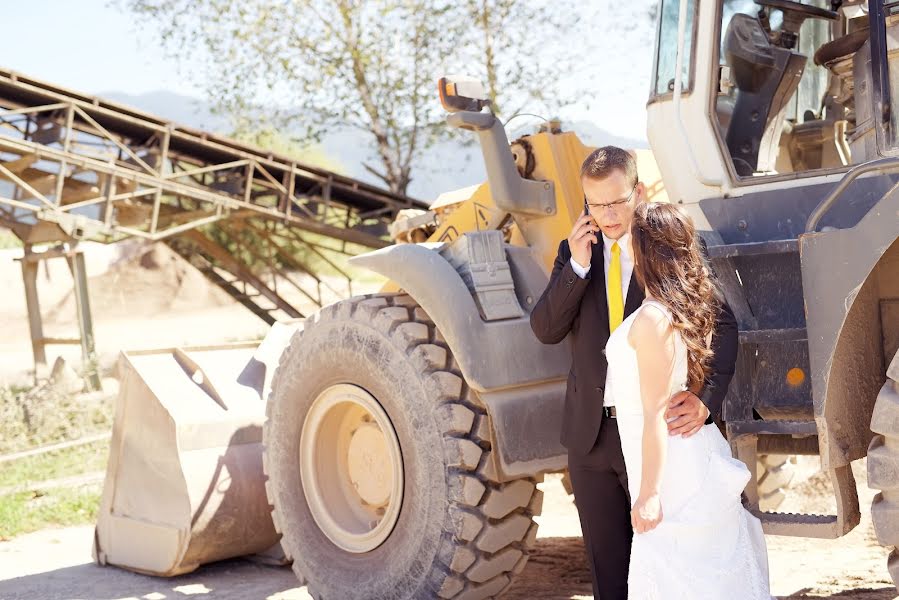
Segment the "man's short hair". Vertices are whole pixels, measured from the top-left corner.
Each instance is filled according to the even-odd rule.
[[[603,179],[609,176],[613,170],[618,169],[622,171],[631,186],[635,185],[638,180],[637,166],[635,158],[630,152],[615,146],[605,146],[596,149],[586,158],[581,167],[581,178]]]

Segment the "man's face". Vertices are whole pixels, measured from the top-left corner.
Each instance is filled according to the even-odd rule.
[[[619,239],[629,231],[634,216],[635,206],[644,200],[645,189],[642,183],[632,186],[621,169],[615,169],[604,179],[582,178],[582,184],[588,204],[590,213],[603,233],[609,238],[615,240]]]

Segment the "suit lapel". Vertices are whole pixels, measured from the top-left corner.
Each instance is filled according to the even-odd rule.
[[[630,280],[624,307],[624,318],[626,318],[640,307],[646,295],[637,282],[636,276],[632,273]]]

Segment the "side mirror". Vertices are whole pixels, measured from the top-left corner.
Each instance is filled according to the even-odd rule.
[[[438,86],[440,101],[445,110],[449,112],[480,112],[482,108],[490,105],[491,103],[481,82],[473,78],[462,76],[448,76],[439,79]]]
[[[492,104],[479,81],[465,77],[442,77],[438,83],[441,104],[451,114],[447,116],[447,123],[451,126],[476,132],[479,138],[492,198],[496,207],[511,214],[532,217],[547,217],[555,214],[557,210],[553,182],[522,179],[515,164],[503,124],[492,111],[481,111]]]

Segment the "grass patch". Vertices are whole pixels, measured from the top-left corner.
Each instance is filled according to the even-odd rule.
[[[44,491],[24,491],[0,496],[0,540],[45,528],[49,526],[68,526],[85,524],[95,522],[102,488],[98,483],[84,486],[69,488],[60,488]]]
[[[84,445],[24,458],[3,464],[0,470],[0,489],[23,486],[39,482],[104,470],[108,459],[109,440],[101,440],[90,444]]]
[[[111,430],[114,395],[87,400],[81,396],[64,392],[56,388],[49,382],[44,382],[31,388],[15,387],[0,387],[0,454],[11,453],[37,446],[75,439]]]
[[[0,540],[48,527],[86,524],[95,522],[102,486],[99,482],[71,481],[68,486],[47,486],[46,482],[105,470],[109,449],[109,439],[0,463]],[[34,387],[0,387],[0,454],[14,453],[36,446],[58,442],[109,431],[112,419],[112,396],[97,398],[65,393],[44,382]]]
[[[4,463],[0,467],[0,540],[49,527],[78,525],[95,522],[102,488],[99,482],[71,486],[40,489],[40,484],[47,481],[105,470],[108,454],[109,440],[102,440],[90,444],[60,450]]]

